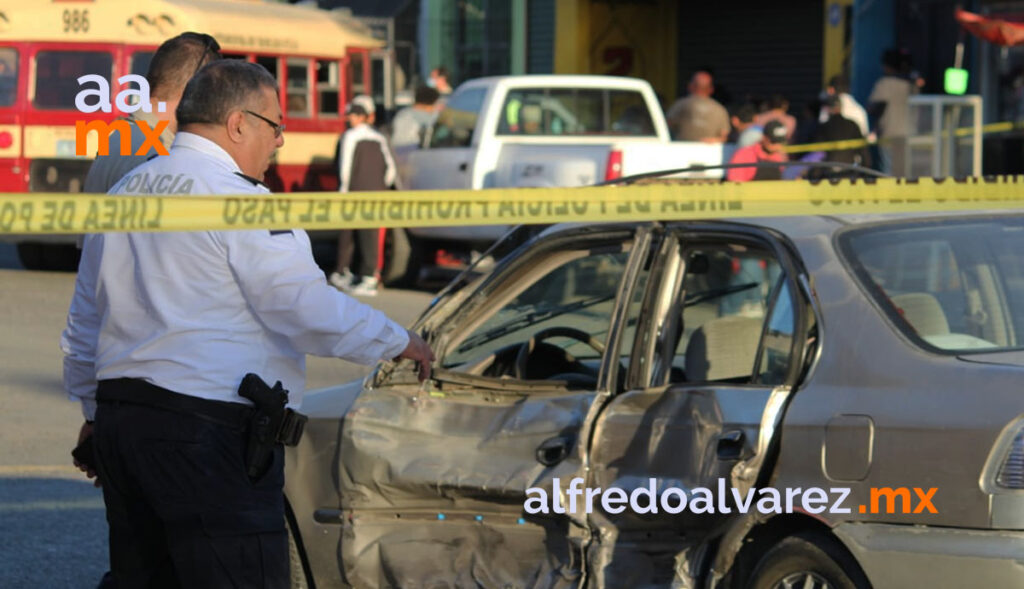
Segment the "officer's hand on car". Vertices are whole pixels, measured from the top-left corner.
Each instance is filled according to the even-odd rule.
[[[419,381],[423,382],[430,377],[431,368],[431,364],[435,359],[434,355],[426,342],[417,334],[411,330],[407,330],[409,337],[409,342],[405,350],[397,357],[414,360],[417,364]]]

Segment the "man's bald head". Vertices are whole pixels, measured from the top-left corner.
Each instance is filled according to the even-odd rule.
[[[699,96],[710,97],[714,92],[713,78],[709,72],[705,71],[697,71],[691,78],[688,87],[690,94]]]

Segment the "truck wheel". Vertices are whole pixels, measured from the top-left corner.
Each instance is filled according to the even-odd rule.
[[[764,554],[758,563],[747,586],[752,589],[786,589],[795,588],[818,589],[868,589],[870,585],[854,558],[832,538],[821,533],[805,532],[785,538]]]
[[[76,271],[78,266],[81,252],[74,244],[26,243],[18,243],[17,248],[19,259],[23,267],[28,270],[53,271]]]
[[[417,239],[401,228],[388,229],[385,240],[382,279],[386,286],[399,287],[406,287],[415,286],[422,266],[423,253]]]

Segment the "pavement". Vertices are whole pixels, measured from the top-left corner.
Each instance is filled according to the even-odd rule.
[[[62,388],[59,340],[74,285],[73,273],[32,272],[19,270],[13,246],[0,243],[0,589],[94,588],[108,567],[107,533],[101,492],[71,465],[70,453],[83,419],[78,405],[67,399]],[[403,325],[411,325],[432,297],[431,293],[384,289],[379,296],[365,301],[386,312]],[[339,360],[309,357],[308,362],[308,389],[318,388],[364,377],[369,369]]]

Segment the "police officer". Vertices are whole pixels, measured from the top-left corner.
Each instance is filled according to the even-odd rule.
[[[166,120],[169,124],[160,136],[160,141],[166,149],[170,147],[176,128],[175,111],[187,82],[202,66],[209,62],[220,58],[218,42],[210,35],[192,32],[186,32],[164,42],[153,55],[146,76],[151,98],[150,112],[145,112],[141,108],[127,117],[131,123],[131,156],[114,152],[105,156],[98,156],[91,165],[84,184],[84,191],[90,193],[106,193],[128,172],[157,154],[155,147],[151,147],[144,155],[135,155],[146,140],[146,136],[138,126],[139,121],[145,122],[151,129],[155,129],[158,123]],[[120,146],[120,131],[114,131],[109,138],[109,145]],[[158,105],[162,101],[165,106],[164,112],[159,112]]]
[[[433,355],[423,340],[371,308],[330,287],[313,260],[308,237],[303,231],[246,230],[179,233],[114,233],[87,237],[65,334],[65,384],[71,396],[80,399],[92,429],[109,522],[111,567],[119,587],[287,587],[289,580],[283,497],[283,449],[276,444],[269,465],[253,479],[247,472],[246,446],[253,409],[236,393],[245,373],[257,373],[269,382],[280,380],[297,406],[305,381],[304,354],[332,356],[369,364],[385,358],[404,357],[418,362],[420,380],[427,378]],[[233,59],[209,63],[188,84],[176,112],[179,129],[168,157],[157,158],[133,170],[114,187],[113,194],[268,194],[260,181],[283,138],[277,83],[263,67]]]

